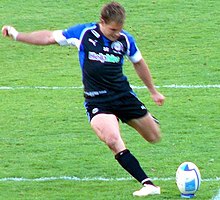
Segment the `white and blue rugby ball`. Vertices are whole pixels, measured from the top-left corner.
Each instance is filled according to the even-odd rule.
[[[201,183],[201,176],[200,172],[198,168],[194,163],[190,162],[183,162],[178,168],[176,172],[176,183],[178,188],[181,193],[181,197],[186,198],[192,198],[194,197],[196,192],[199,188]]]

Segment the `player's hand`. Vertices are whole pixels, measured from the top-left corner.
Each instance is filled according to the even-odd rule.
[[[152,96],[151,96],[155,103],[160,106],[163,105],[163,104],[165,100],[164,94],[163,96],[161,93],[157,92],[155,93],[153,93]]]
[[[8,37],[6,36],[11,37],[15,40],[16,40],[18,33],[16,29],[14,27],[10,26],[3,26],[2,29],[2,33],[4,37]]]

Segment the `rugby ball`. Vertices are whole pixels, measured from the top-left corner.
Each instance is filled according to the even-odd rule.
[[[178,168],[176,172],[176,183],[178,188],[181,193],[181,197],[186,198],[192,198],[196,195],[195,194],[199,188],[201,183],[201,176],[200,172],[198,168],[194,163],[190,162],[183,162]]]

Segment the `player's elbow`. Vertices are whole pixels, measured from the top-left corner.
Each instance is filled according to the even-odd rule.
[[[56,41],[54,37],[53,36],[52,34],[49,38],[48,36],[47,43],[48,45],[52,44],[56,44]]]

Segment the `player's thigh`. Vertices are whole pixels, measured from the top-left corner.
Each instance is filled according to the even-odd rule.
[[[105,142],[111,138],[113,139],[116,138],[116,139],[120,136],[119,127],[119,123],[115,115],[111,114],[96,114],[92,119],[90,123],[92,128],[100,139]]]
[[[92,118],[91,122],[91,126],[94,130],[97,135],[112,151],[115,155],[120,152],[127,148],[125,146],[125,145],[121,137],[119,129],[119,124],[117,118],[112,114],[98,114]]]
[[[143,137],[143,138],[149,142],[154,143],[159,141],[160,139],[160,130],[158,125],[154,120],[150,113],[148,113],[143,117],[135,119],[133,119],[127,122],[128,126],[129,125],[138,131]]]

